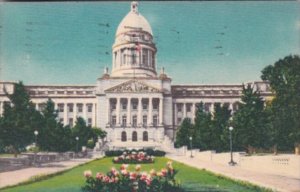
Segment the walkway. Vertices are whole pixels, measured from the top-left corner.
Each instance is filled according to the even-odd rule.
[[[83,164],[93,160],[94,159],[72,159],[68,161],[66,161],[56,162],[44,164],[41,165],[41,167],[34,167],[22,169],[19,170],[0,173],[0,188],[7,187],[5,186],[15,185],[22,182],[29,180],[31,177],[43,174],[50,174],[55,173],[69,169],[70,169],[81,164]]]
[[[275,191],[288,192],[300,192],[300,179],[297,179],[286,177],[274,175],[260,173],[242,169],[238,166],[226,166],[209,162],[203,161],[196,158],[191,158],[184,156],[178,156],[168,155],[168,158],[175,160],[194,167],[201,169],[205,169],[213,172],[219,174],[235,179],[245,181],[264,187],[269,188]]]

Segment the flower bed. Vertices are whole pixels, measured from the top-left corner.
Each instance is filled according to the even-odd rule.
[[[122,164],[122,163],[131,164],[150,163],[154,163],[154,156],[150,156],[146,154],[148,153],[142,152],[137,152],[134,151],[130,152],[123,152],[123,154],[117,157],[113,158],[113,163],[117,163]]]
[[[92,176],[92,171],[88,170],[83,173],[86,179],[86,185],[82,189],[86,192],[141,192],[183,192],[174,178],[177,172],[172,166],[172,162],[168,162],[165,168],[163,168],[159,171],[152,170],[148,172],[141,172],[141,165],[136,165],[134,171],[130,171],[127,164],[122,164],[119,171],[112,167],[111,171],[106,174],[100,173],[96,173],[95,177]]]

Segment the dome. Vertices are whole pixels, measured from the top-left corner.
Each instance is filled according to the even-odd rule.
[[[120,34],[125,33],[130,31],[141,30],[150,33],[152,36],[152,30],[150,25],[146,19],[138,12],[138,3],[136,2],[132,2],[131,5],[131,10],[123,19],[119,25],[116,34],[116,36]]]

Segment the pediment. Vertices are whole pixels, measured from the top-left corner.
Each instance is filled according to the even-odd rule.
[[[110,92],[117,93],[121,92],[122,93],[157,93],[161,91],[159,89],[148,85],[142,82],[135,80],[132,80],[125,82],[116,86],[110,88],[104,91],[106,92]]]

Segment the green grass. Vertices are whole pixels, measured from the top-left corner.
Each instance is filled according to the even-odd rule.
[[[31,179],[30,183],[4,189],[0,191],[7,192],[28,192],[26,191],[35,192],[80,192],[81,188],[84,184],[85,180],[83,176],[83,171],[92,169],[94,176],[96,172],[107,172],[112,167],[120,168],[120,165],[112,163],[112,158],[104,158],[99,160],[93,161],[87,164],[79,166],[68,171],[63,172],[52,176],[46,176],[36,177]],[[236,181],[220,176],[214,174],[204,170],[200,170],[183,164],[182,163],[174,162],[173,165],[175,169],[180,170],[176,177],[183,187],[187,188],[190,191],[216,191],[221,192],[225,191],[236,192],[249,192],[268,191],[248,183],[244,183]],[[149,170],[153,168],[158,170],[165,166],[168,159],[163,157],[159,158],[156,158],[154,164],[142,164],[142,170]],[[128,167],[134,168],[135,164]]]

